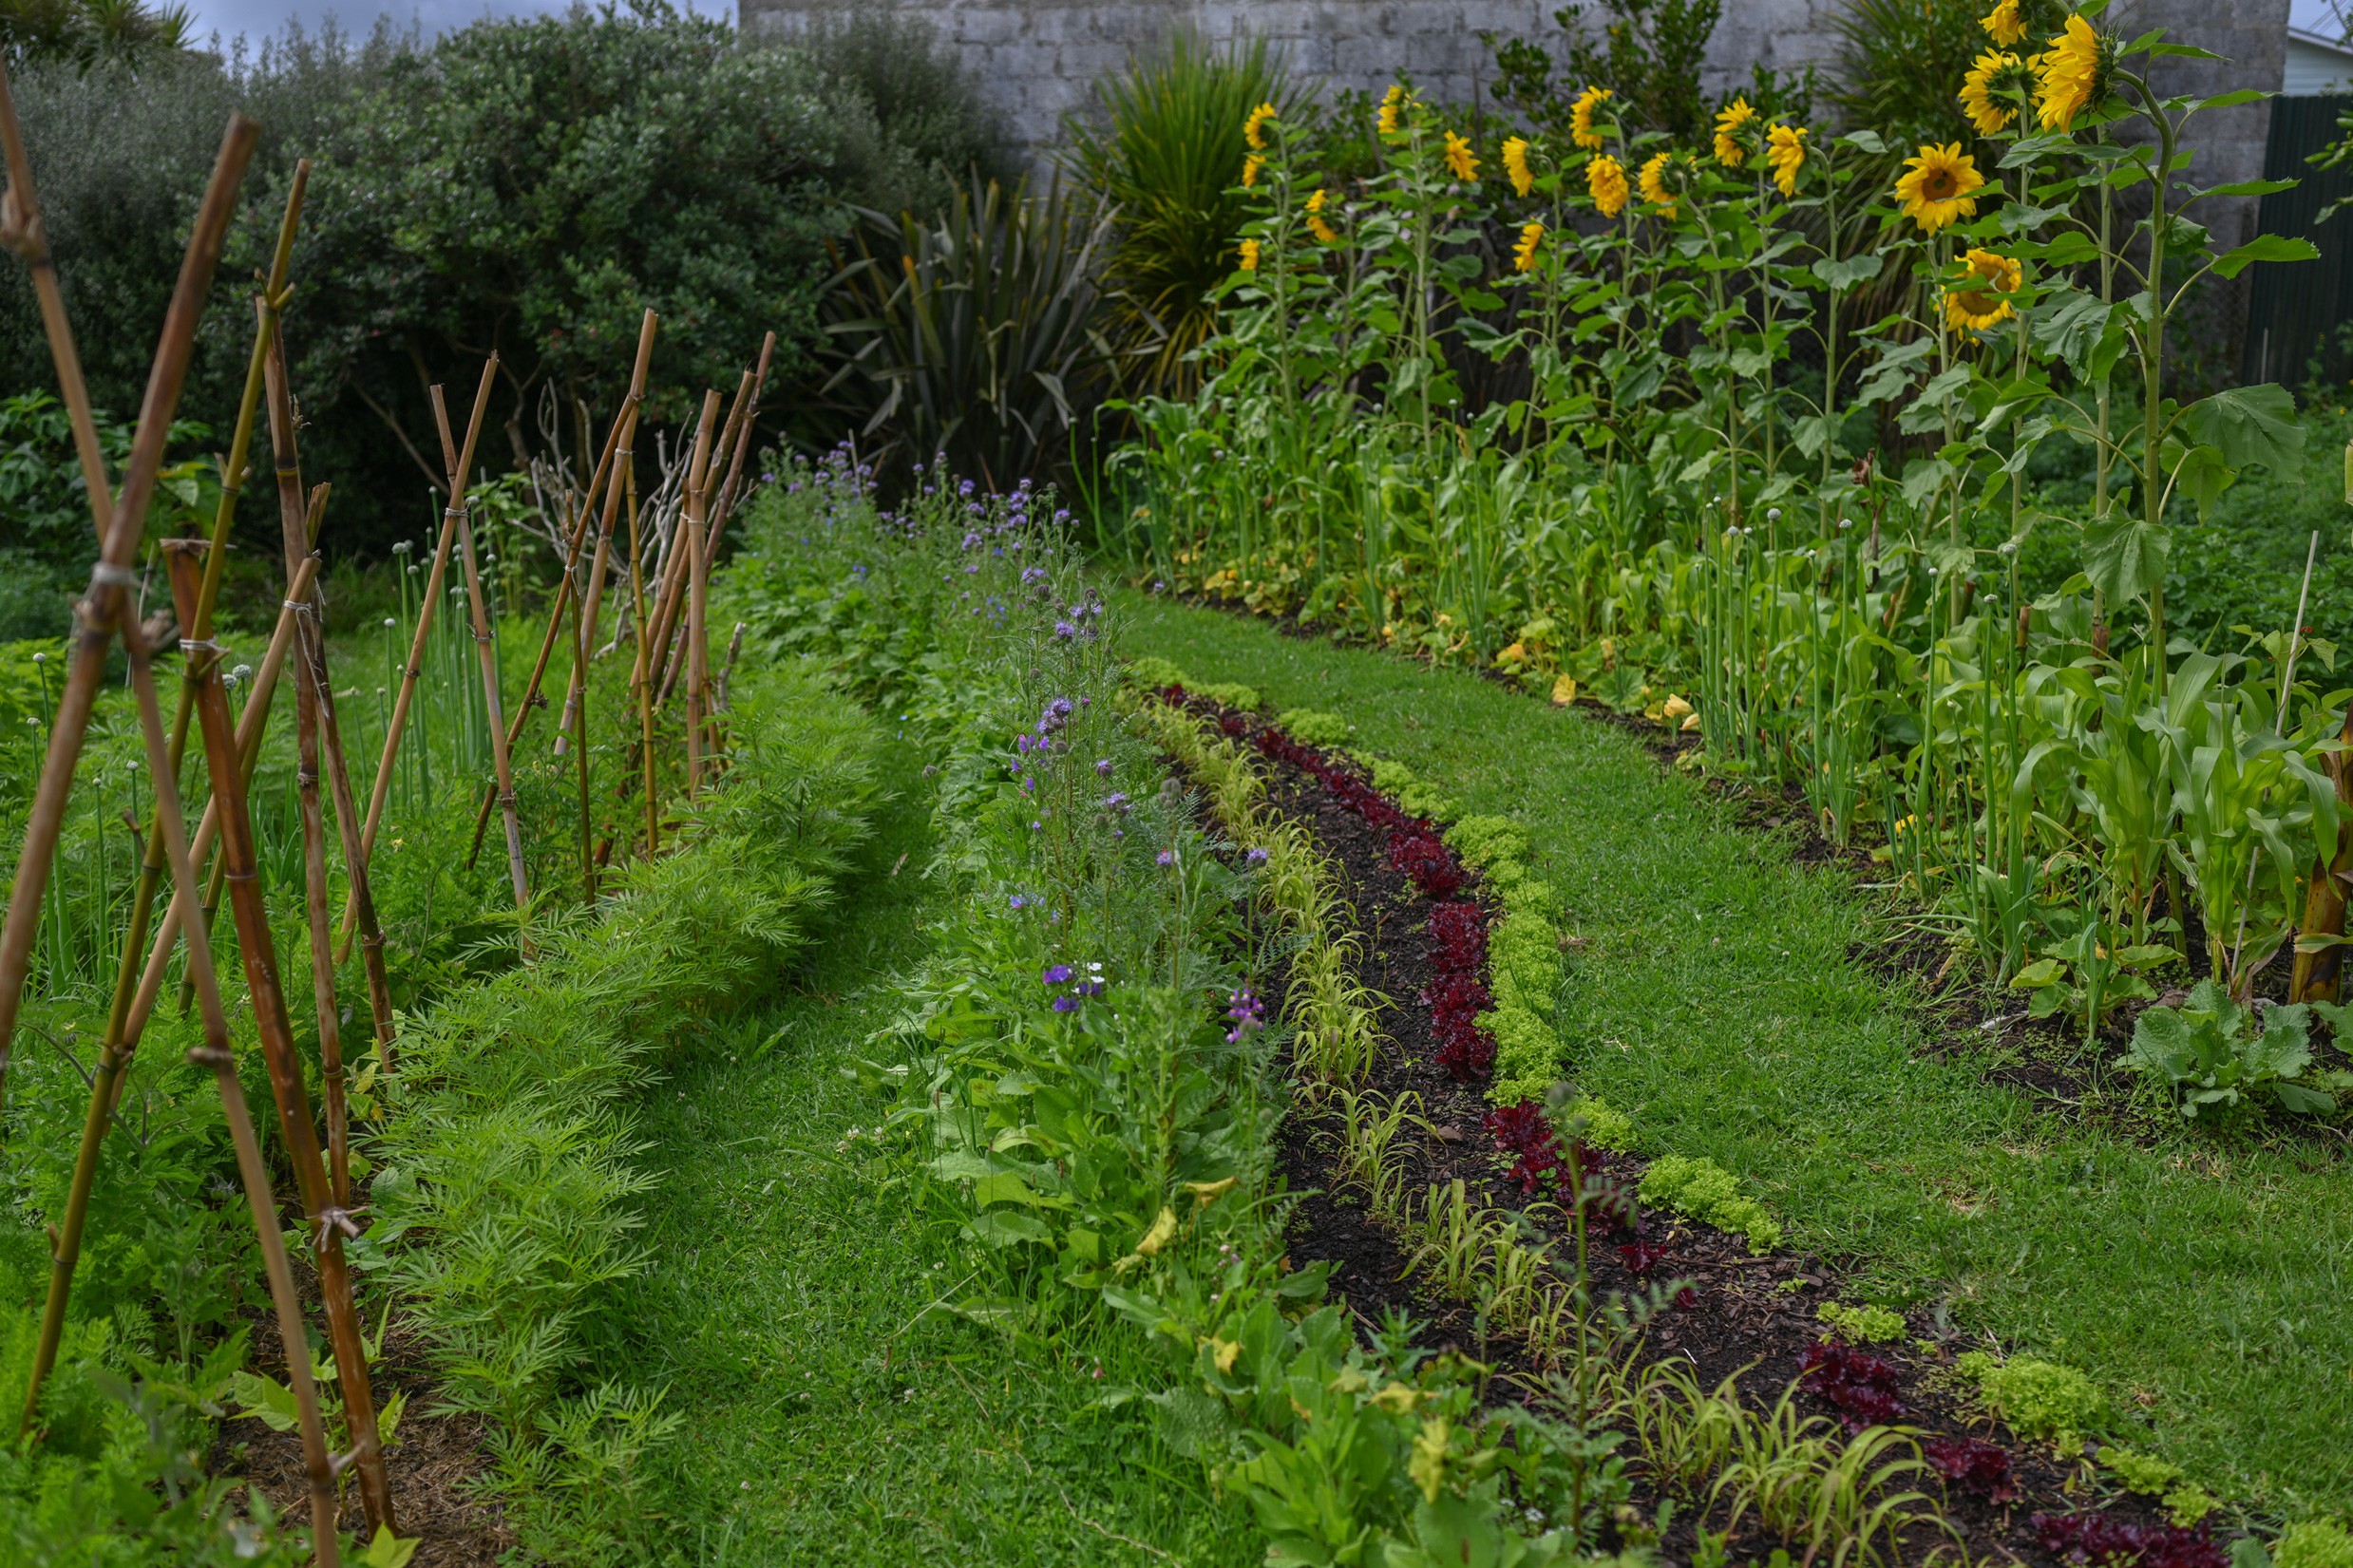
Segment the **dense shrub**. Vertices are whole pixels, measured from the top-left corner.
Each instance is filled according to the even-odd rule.
[[[831,268],[825,242],[846,230],[848,206],[935,208],[995,143],[988,121],[917,25],[848,21],[772,47],[654,0],[527,20],[485,20],[428,43],[381,25],[367,40],[291,29],[252,53],[166,55],[85,71],[60,65],[28,69],[17,91],[59,267],[98,405],[122,415],[136,407],[189,221],[229,111],[243,108],[266,129],[181,408],[226,426],[251,345],[250,274],[264,262],[298,158],[313,160],[287,328],[313,475],[340,481],[330,544],[379,546],[414,517],[401,498],[441,475],[425,385],[445,381],[462,418],[484,351],[497,348],[503,367],[483,460],[499,466],[539,446],[543,394],[569,428],[576,396],[603,417],[617,405],[642,307],[662,312],[655,422],[683,419],[702,385],[731,389],[768,329],[780,333],[777,376],[787,385],[812,366],[817,300]],[[0,271],[0,387],[36,388],[54,385],[29,287],[14,267]],[[247,502],[256,538],[275,538],[275,514],[257,490]]]

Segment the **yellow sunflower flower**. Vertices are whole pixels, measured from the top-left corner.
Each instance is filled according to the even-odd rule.
[[[1614,96],[1613,90],[1589,85],[1574,102],[1572,108],[1572,138],[1577,146],[1589,150],[1599,149],[1604,144],[1603,138],[1593,130],[1594,114],[1600,105]]]
[[[2020,0],[1999,0],[1992,11],[1981,19],[1981,25],[1997,45],[2006,48],[2017,44],[2024,34],[2024,23],[2021,13]]]
[[[1932,235],[1961,218],[1976,216],[1977,202],[1973,193],[1984,186],[1984,177],[1976,170],[1973,159],[1963,152],[1959,142],[1945,145],[1924,144],[1916,155],[1906,161],[1906,172],[1898,179],[1894,190],[1904,216],[1912,219],[1925,233]]]
[[[1997,76],[2021,68],[2021,61],[2017,55],[1990,50],[1978,55],[1959,95],[1959,102],[1980,135],[1992,136],[2005,129],[2017,116],[2017,110],[1995,101],[1991,95]]]
[[[1393,84],[1385,93],[1376,116],[1376,130],[1383,135],[1395,135],[1401,130],[1401,115],[1406,100],[1402,85]]]
[[[1266,160],[1261,155],[1253,153],[1245,156],[1241,183],[1245,188],[1254,188],[1258,174]]]
[[[1638,177],[1638,187],[1643,199],[1660,208],[1666,217],[1673,217],[1678,205],[1678,197],[1665,185],[1665,174],[1672,161],[1672,154],[1660,152],[1654,155],[1641,165]]]
[[[1530,144],[1526,139],[1515,136],[1507,139],[1502,145],[1502,159],[1515,194],[1521,197],[1528,197],[1532,187],[1533,175],[1527,158]]]
[[[1478,175],[1478,162],[1470,142],[1458,133],[1449,129],[1445,136],[1445,161],[1450,171],[1457,180],[1467,183],[1475,182]]]
[[[1713,154],[1719,163],[1728,167],[1736,167],[1745,161],[1747,153],[1737,137],[1756,117],[1756,112],[1741,95],[1715,116]]]
[[[1265,147],[1264,129],[1267,123],[1277,118],[1277,112],[1271,102],[1262,103],[1251,111],[1245,123],[1244,135],[1246,145],[1253,150],[1262,150]]]
[[[1244,238],[1240,245],[1240,270],[1246,272],[1254,272],[1258,270],[1260,258],[1260,242],[1254,238]]]
[[[1603,217],[1615,218],[1627,205],[1630,192],[1624,170],[1618,161],[1606,155],[1594,157],[1586,167],[1587,190]]]
[[[2040,125],[2043,130],[2070,131],[2075,117],[2092,104],[2098,88],[2101,65],[2101,39],[2080,15],[2070,15],[2061,33],[2054,37],[2036,66],[2040,79]]]
[[[1330,243],[1339,238],[1337,231],[1321,216],[1326,203],[1327,192],[1319,186],[1308,198],[1305,208],[1307,228],[1318,240]]]
[[[1774,172],[1774,184],[1784,197],[1793,197],[1798,175],[1806,160],[1805,139],[1809,133],[1806,128],[1776,124],[1768,133],[1767,159]]]
[[[2016,314],[2009,300],[1997,296],[2016,292],[2023,276],[2018,260],[1981,249],[1971,248],[1962,259],[1972,278],[1967,284],[1947,288],[1944,298],[1946,322],[1956,330],[1984,331]]]
[[[1535,267],[1542,242],[1547,233],[1546,227],[1541,221],[1529,221],[1524,226],[1514,251],[1514,270],[1525,274]]]

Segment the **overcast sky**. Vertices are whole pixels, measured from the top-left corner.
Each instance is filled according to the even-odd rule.
[[[218,30],[226,41],[241,32],[256,40],[277,30],[288,19],[297,17],[312,29],[332,14],[350,33],[365,35],[380,11],[389,12],[404,28],[413,21],[429,36],[486,16],[527,15],[564,9],[569,0],[397,0],[388,5],[379,0],[191,0],[199,36]],[[2327,0],[2290,0],[2293,25],[2332,37],[2340,29]],[[734,16],[734,0],[673,0],[681,7],[711,15]]]
[[[402,29],[413,22],[429,36],[490,16],[530,15],[568,9],[568,0],[189,0],[199,38],[218,31],[225,42],[241,33],[255,41],[277,31],[289,19],[298,19],[313,31],[332,15],[347,33],[363,36],[369,32],[379,13],[389,13]],[[679,9],[732,18],[735,13],[734,0],[672,0]]]

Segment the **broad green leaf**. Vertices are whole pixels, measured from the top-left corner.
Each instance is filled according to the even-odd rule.
[[[2138,598],[2163,578],[2170,541],[2164,526],[2113,516],[2086,523],[2082,536],[2081,557],[2089,580],[2116,605]]]
[[[1879,276],[1883,269],[1883,259],[1878,254],[1867,254],[1841,260],[1826,256],[1815,259],[1812,265],[1812,272],[1825,286],[1834,291],[1846,289]]]
[[[2288,262],[2315,260],[2321,255],[2318,250],[2308,239],[2266,234],[2217,257],[2212,270],[2226,279],[2236,277],[2246,267],[2259,261]]]
[[[2050,986],[2062,975],[2063,967],[2059,958],[2046,957],[2028,966],[2014,976],[2010,983],[2013,989],[2037,989]]]
[[[2258,197],[2295,188],[2301,181],[2293,179],[2255,179],[2230,183],[2210,188],[2196,194],[2202,197]]]
[[[240,1370],[232,1376],[232,1394],[241,1407],[237,1414],[260,1419],[275,1431],[284,1432],[294,1429],[300,1419],[299,1404],[292,1390],[264,1374]]]
[[[396,1538],[388,1526],[380,1524],[360,1559],[366,1568],[406,1568],[423,1542],[423,1537],[404,1539]]]
[[[2261,463],[2281,473],[2290,470],[2302,455],[2305,440],[2292,395],[2274,383],[2252,387],[2225,388],[2190,406],[2181,416],[2182,427],[2192,442],[2218,447],[2227,465],[2240,469],[2251,463]]]
[[[2210,519],[2214,504],[2238,477],[2237,469],[2228,465],[2221,451],[2216,446],[2201,444],[2188,449],[2180,458],[2176,470],[2176,482],[2179,493],[2196,502],[2202,520]]]

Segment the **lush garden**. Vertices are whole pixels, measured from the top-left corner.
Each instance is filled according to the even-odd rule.
[[[2197,186],[2204,127],[2261,93],[2180,94],[2198,51],[2041,0],[1851,8],[1835,70],[1699,93],[1711,0],[1611,0],[1550,39],[1497,41],[1495,103],[1331,93],[1263,47],[1172,38],[1104,83],[1051,193],[1014,183],[970,80],[919,28],[851,12],[765,41],[658,8],[195,53],[170,13],[87,7],[6,19],[9,281],[0,290],[0,835],[13,853],[0,951],[0,1563],[1082,1562],[2353,1568],[2352,1002],[2338,992],[2353,841],[2340,390],[2235,385],[2216,346],[2250,268],[2301,263],[2306,240],[2218,241],[2268,182]]]

